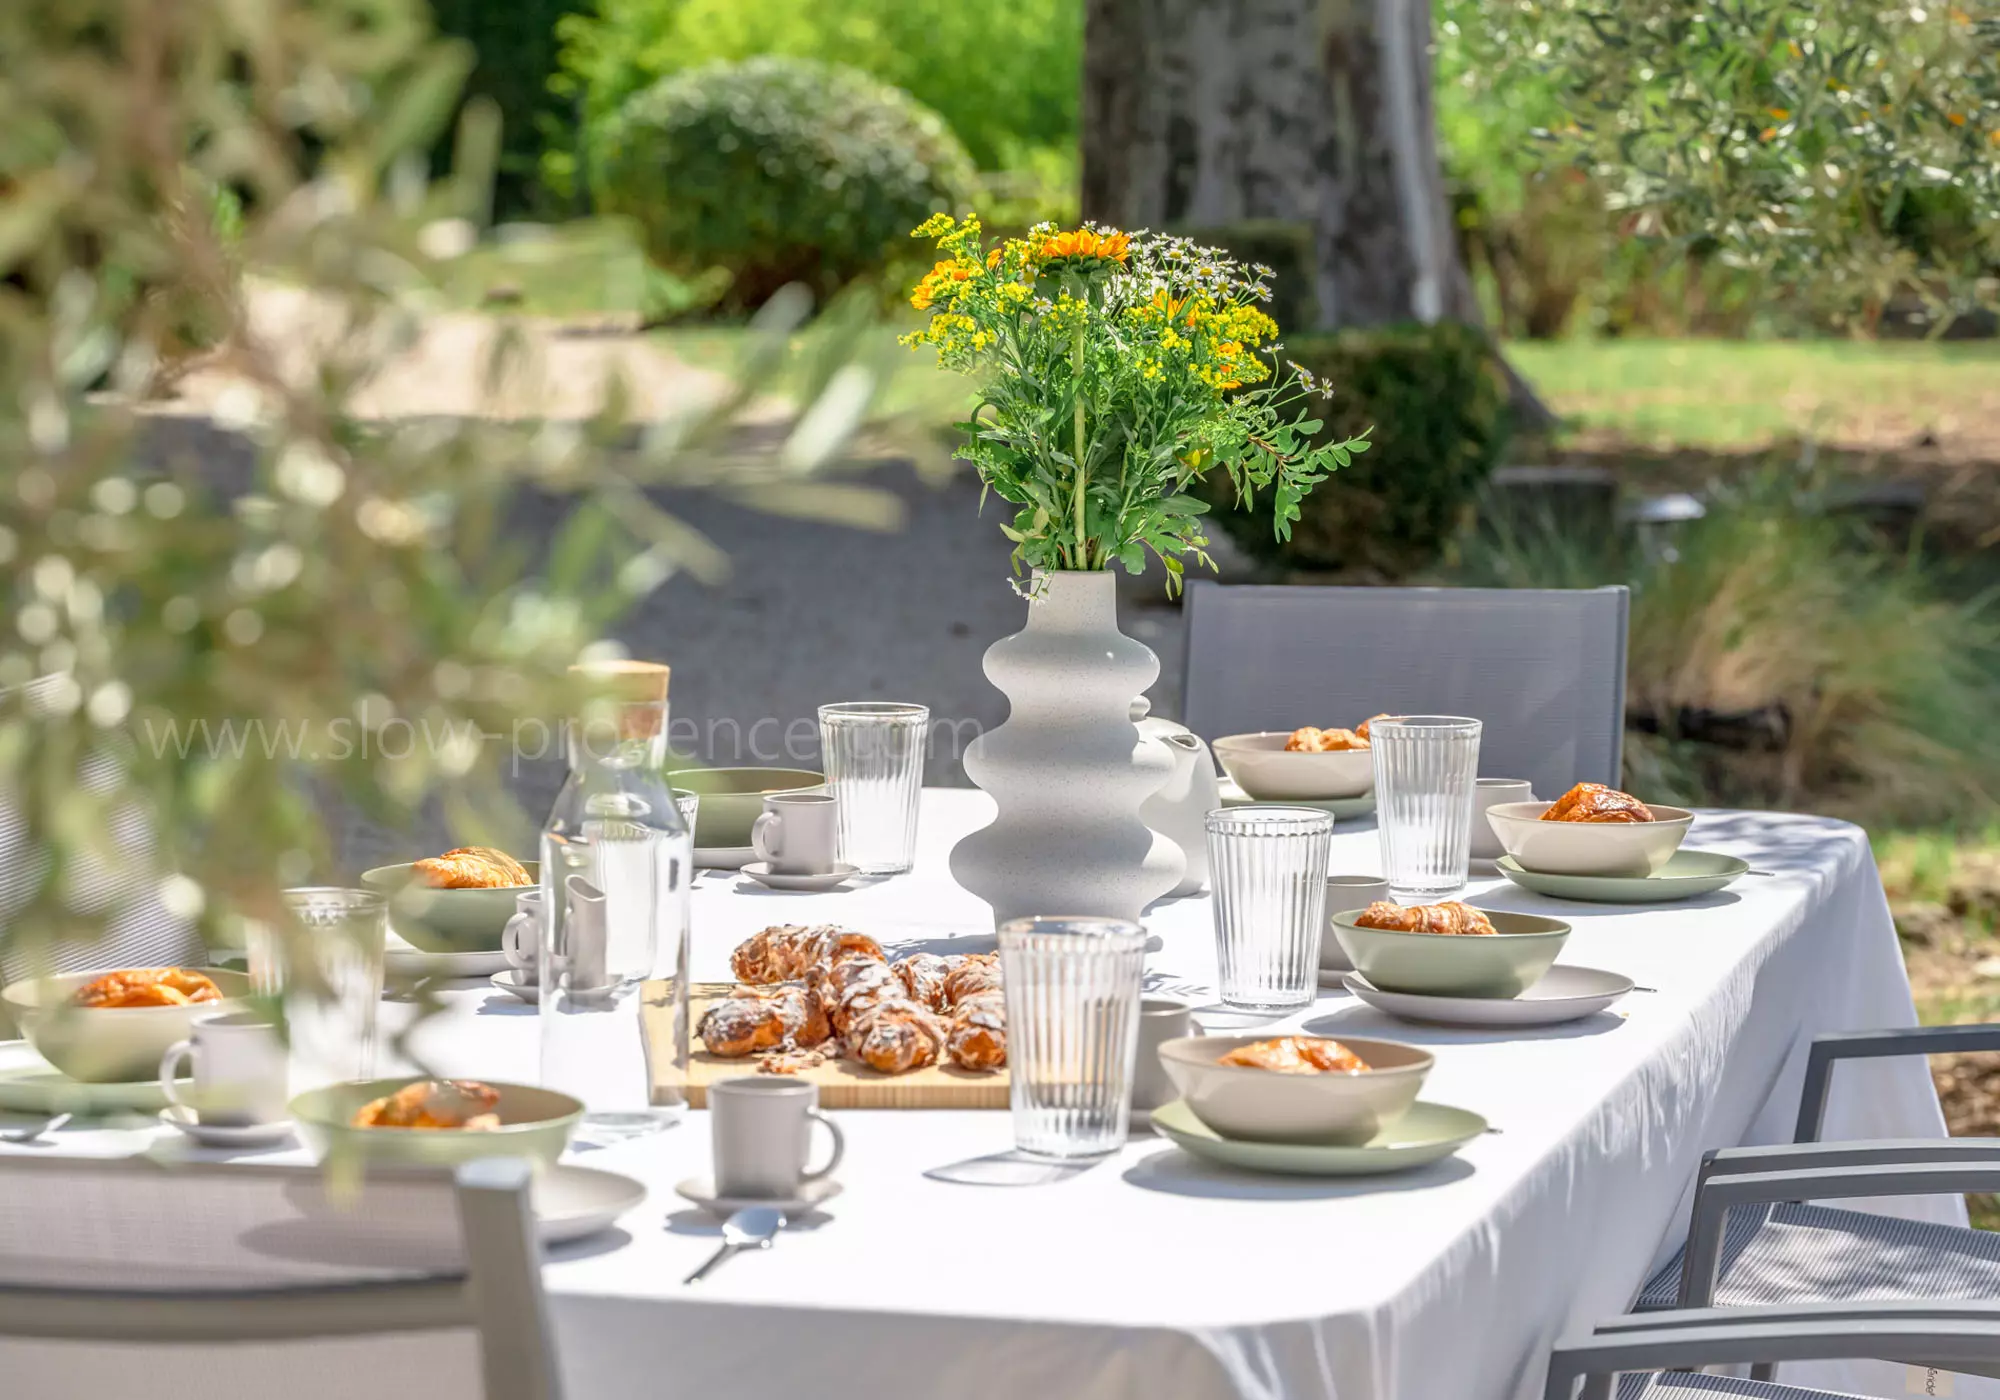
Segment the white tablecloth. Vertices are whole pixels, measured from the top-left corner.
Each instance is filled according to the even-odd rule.
[[[1298,1022],[1314,1032],[1387,1036],[1434,1047],[1438,1061],[1423,1096],[1480,1111],[1499,1129],[1446,1162],[1403,1176],[1349,1182],[1267,1178],[1206,1167],[1149,1135],[1080,1173],[1025,1170],[1005,1156],[1012,1140],[1005,1112],[845,1112],[844,1194],[766,1253],[737,1258],[694,1291],[679,1281],[715,1245],[715,1225],[674,1196],[672,1185],[709,1167],[705,1114],[655,1137],[579,1156],[645,1180],[651,1197],[613,1232],[554,1250],[546,1271],[566,1377],[575,1396],[865,1397],[869,1400],[1143,1396],[1148,1400],[1491,1400],[1538,1395],[1548,1346],[1558,1336],[1622,1310],[1683,1228],[1690,1181],[1706,1148],[1786,1140],[1797,1104],[1805,1041],[1821,1030],[1909,1025],[1913,1005],[1866,836],[1847,824],[1796,816],[1718,813],[1701,817],[1688,844],[1740,853],[1769,874],[1688,904],[1636,911],[1544,901],[1500,882],[1476,881],[1475,897],[1492,907],[1558,913],[1576,924],[1563,961],[1621,971],[1645,986],[1610,1014],[1551,1030],[1480,1034],[1401,1024],[1330,991]],[[703,874],[695,898],[695,977],[722,978],[734,943],[770,922],[839,921],[894,944],[978,934],[986,911],[948,878],[948,847],[992,811],[976,791],[926,791],[919,862],[912,875],[829,896],[780,895],[723,872]],[[443,1072],[533,1079],[537,1048],[533,1010],[484,987],[452,993],[450,1011],[422,1029],[421,1047]],[[1934,1093],[1920,1060],[1846,1066],[1836,1073],[1828,1136],[1924,1137],[1944,1132]],[[1206,1001],[1215,966],[1206,896],[1162,904],[1147,921],[1162,945],[1149,959],[1149,984]],[[64,1132],[58,1151],[187,1151],[166,1129]],[[1379,872],[1378,836],[1367,821],[1343,824],[1334,841],[1335,873]],[[1798,1373],[1901,1395],[1900,1367]],[[1887,1202],[1885,1209],[1963,1224],[1961,1201]]]

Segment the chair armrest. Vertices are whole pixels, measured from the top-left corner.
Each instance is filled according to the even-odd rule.
[[[1851,1165],[1708,1175],[1698,1184],[1684,1257],[1678,1307],[1702,1308],[1711,1305],[1720,1264],[1726,1218],[1733,1207],[1810,1199],[1985,1192],[2000,1190],[2000,1161],[1958,1160],[1908,1162],[1890,1161]]]
[[[1703,1183],[1717,1176],[1781,1170],[1800,1170],[1889,1163],[1959,1162],[2000,1161],[2000,1138],[1933,1138],[1929,1139],[1893,1139],[1827,1144],[1813,1142],[1721,1149],[1706,1155],[1701,1176]]]
[[[1694,1370],[1706,1366],[1865,1358],[1913,1359],[1947,1368],[1976,1369],[2000,1361],[2000,1309],[1993,1305],[1888,1301],[1766,1308],[1703,1309],[1617,1319],[1598,1328],[1593,1336],[1561,1342],[1552,1352],[1544,1400],[1572,1400],[1578,1382],[1585,1382],[1581,1400],[1609,1400],[1613,1377],[1625,1371]]]
[[[2000,1050],[2000,1023],[1934,1027],[1908,1027],[1885,1030],[1827,1033],[1815,1037],[1810,1046],[1794,1140],[1800,1142],[1816,1141],[1823,1126],[1832,1067],[1838,1059],[1875,1058]]]

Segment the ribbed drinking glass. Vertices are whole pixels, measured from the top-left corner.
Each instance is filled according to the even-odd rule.
[[[387,907],[383,894],[367,890],[335,887],[303,887],[283,890],[282,899],[291,917],[307,931],[309,942],[284,941],[262,933],[247,948],[253,985],[259,993],[282,995],[292,1054],[302,1088],[374,1075],[377,1040],[377,1009],[383,992]],[[310,956],[311,968],[300,969],[291,958]]]
[[[1205,818],[1218,961],[1220,1001],[1233,1008],[1263,1012],[1291,1011],[1312,1003],[1316,998],[1318,952],[1325,913],[1326,880],[1334,817],[1319,809],[1276,805],[1247,805],[1210,811]]]
[[[838,800],[839,860],[853,865],[863,874],[900,874],[911,869],[915,850],[918,810],[930,713],[924,705],[889,702],[851,702],[820,706],[818,710],[827,790]]]
[[[1107,918],[1034,917],[1006,921],[997,930],[1007,1014],[1011,1110],[1017,1149],[1033,1156],[1061,1159],[1094,1158],[1116,1151],[1125,1141],[1131,1104],[1146,933],[1137,923]]]
[[[1450,899],[1463,892],[1467,882],[1468,842],[1482,725],[1479,719],[1448,716],[1402,716],[1375,720],[1370,725],[1378,824],[1385,872],[1392,898],[1408,905]]]

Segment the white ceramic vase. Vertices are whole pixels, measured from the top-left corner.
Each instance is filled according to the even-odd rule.
[[[1035,577],[1025,629],[996,643],[985,653],[984,673],[1010,700],[1009,719],[969,744],[963,762],[968,774],[999,806],[994,822],[959,841],[950,858],[956,881],[991,905],[996,922],[1034,914],[1106,916],[1137,920],[1147,904],[1173,890],[1182,877],[1181,849],[1149,828],[1140,810],[1172,774],[1175,760],[1167,748],[1143,737],[1131,718],[1132,700],[1158,677],[1158,660],[1149,649],[1117,630],[1114,579],[1109,572],[1057,572]]]

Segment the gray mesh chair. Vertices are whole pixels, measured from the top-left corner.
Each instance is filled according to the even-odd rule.
[[[150,1400],[331,1399],[355,1396],[550,1400],[559,1395],[528,1202],[530,1168],[519,1160],[489,1159],[446,1172],[369,1172],[350,1180],[309,1167],[6,1156],[0,1167],[0,1393],[44,1400],[88,1400],[143,1392]]]
[[[1628,596],[1624,587],[1578,590],[1222,586],[1207,581],[1190,583],[1185,606],[1187,638],[1182,720],[1204,738],[1263,730],[1352,725],[1379,712],[1464,714],[1484,720],[1479,769],[1484,776],[1528,778],[1538,796],[1553,799],[1578,781],[1620,782],[1624,715]]]
[[[1552,1353],[1544,1400],[1608,1400],[1615,1393],[1618,1400],[1854,1400],[1849,1395],[1775,1384],[1765,1380],[1698,1374],[1695,1367],[1752,1365],[1765,1370],[1782,1361],[1921,1358],[1950,1371],[1991,1374],[2000,1364],[2000,1308],[1992,1304],[1885,1303],[1825,1304],[1783,1308],[1709,1309],[1621,1318],[1599,1326],[1590,1337],[1562,1343]]]
[[[2000,1234],[1805,1203],[1886,1196],[2000,1191],[2000,1139],[1960,1139],[1822,1144],[1820,1137],[1833,1068],[1842,1059],[2000,1050],[2000,1025],[1969,1025],[1821,1035],[1810,1047],[1794,1144],[1722,1150],[1706,1154],[1699,1174],[1687,1243],[1644,1287],[1635,1306],[1641,1311],[1860,1301],[1967,1301],[2000,1298]]]

